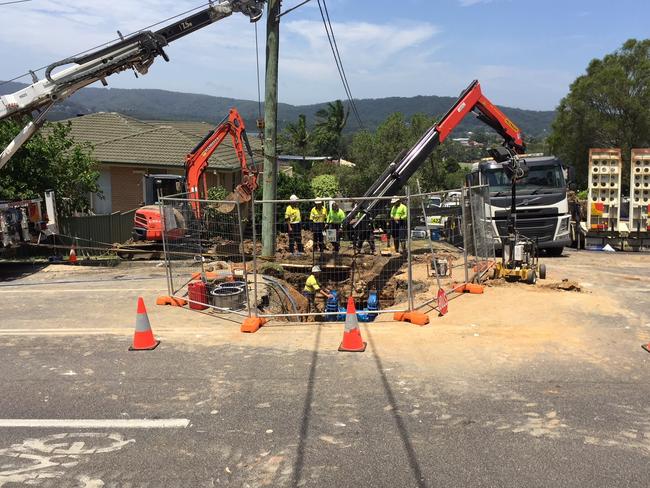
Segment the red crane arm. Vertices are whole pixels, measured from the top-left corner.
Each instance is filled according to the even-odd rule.
[[[506,146],[510,147],[520,154],[525,152],[525,146],[521,130],[498,108],[483,95],[479,81],[475,80],[460,96],[458,100],[436,126],[439,137],[439,143],[443,142],[456,126],[472,111],[477,112],[477,118],[491,127],[503,137]]]
[[[244,120],[236,109],[232,108],[229,112],[228,116],[206,135],[186,157],[185,167],[188,198],[194,200],[207,197],[207,187],[205,179],[205,172],[207,168],[209,159],[226,137],[230,135],[238,159],[240,163],[242,175],[242,182],[235,191],[241,187],[245,187],[244,193],[252,193],[257,187],[257,173],[248,167],[246,152],[253,156],[246,134]],[[198,203],[193,203],[196,214],[198,211]]]

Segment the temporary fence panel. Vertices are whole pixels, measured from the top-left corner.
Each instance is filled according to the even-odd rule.
[[[438,303],[438,294],[443,290],[444,296],[452,294],[458,281],[464,282],[467,262],[463,244],[463,228],[462,189],[448,191],[412,194],[410,198],[410,212],[413,224],[410,235],[410,245],[412,254],[413,270],[412,290],[416,309],[428,306],[435,308]]]
[[[187,199],[185,195],[162,198],[159,206],[163,222],[163,244],[167,274],[169,296],[188,300],[190,309],[199,310],[210,310],[241,315],[249,315],[249,280],[244,249],[244,229],[249,219],[242,212],[242,206],[234,202],[210,200]]]
[[[61,235],[56,238],[68,245],[74,243],[86,253],[92,255],[103,254],[104,250],[112,247],[114,243],[122,243],[129,240],[132,236],[135,210],[124,212],[116,212],[112,214],[68,217],[60,219],[59,226]]]
[[[594,231],[618,231],[621,205],[621,184],[622,162],[620,149],[599,149],[591,148],[589,152],[588,188],[589,190],[587,216],[588,229]]]
[[[400,276],[408,260],[410,216],[404,199],[404,209],[391,220],[391,197],[384,197],[372,215],[362,214],[351,216],[351,225],[341,224],[355,204],[365,198],[343,198],[321,199],[322,203],[317,208],[316,199],[254,201],[254,222],[253,238],[255,286],[253,302],[257,305],[257,315],[266,318],[282,318],[293,321],[321,319],[327,321],[344,320],[345,304],[349,295],[355,299],[359,320],[372,321],[380,314],[407,311],[411,287],[405,274]],[[263,256],[261,250],[262,208],[266,203],[275,204],[277,211],[274,226],[277,231],[277,246],[272,256]],[[312,276],[313,266],[319,266],[321,272]],[[329,297],[325,297],[316,288],[328,291]]]
[[[631,154],[630,189],[630,231],[646,233],[650,231],[650,149],[647,148],[643,149],[632,149]]]

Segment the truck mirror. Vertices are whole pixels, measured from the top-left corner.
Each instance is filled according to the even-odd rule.
[[[569,183],[571,183],[575,182],[575,168],[572,166],[568,166],[567,169],[567,178]]]

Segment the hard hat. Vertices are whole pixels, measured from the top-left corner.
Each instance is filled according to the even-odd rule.
[[[292,194],[289,199],[291,200],[289,201],[297,201],[298,199],[298,197],[294,194]]]
[[[315,200],[315,205],[323,204],[323,201],[321,200]]]
[[[400,198],[398,197],[394,197],[391,199],[391,203],[393,204],[396,203],[400,201]]]
[[[311,272],[313,273],[317,273],[321,272],[321,268],[317,265],[316,265],[312,267]]]

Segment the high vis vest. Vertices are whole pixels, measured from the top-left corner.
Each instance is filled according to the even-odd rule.
[[[293,207],[290,205],[288,205],[285,212],[285,220],[288,220],[290,224],[300,223],[301,221],[301,216],[300,211],[298,207]]]
[[[327,218],[327,211],[325,207],[323,206],[320,210],[315,207],[312,208],[310,214],[310,219],[312,222],[319,223],[325,223]]]
[[[311,274],[306,281],[304,289],[305,292],[310,293],[315,293],[320,290],[320,286],[316,278],[313,274]]]
[[[404,220],[407,218],[407,206],[402,203],[401,203],[397,206],[395,206],[391,207],[390,215],[391,219]]]
[[[334,211],[333,209],[329,211],[327,218],[327,223],[338,224],[342,223],[345,218],[345,213],[340,208],[338,211]]]

